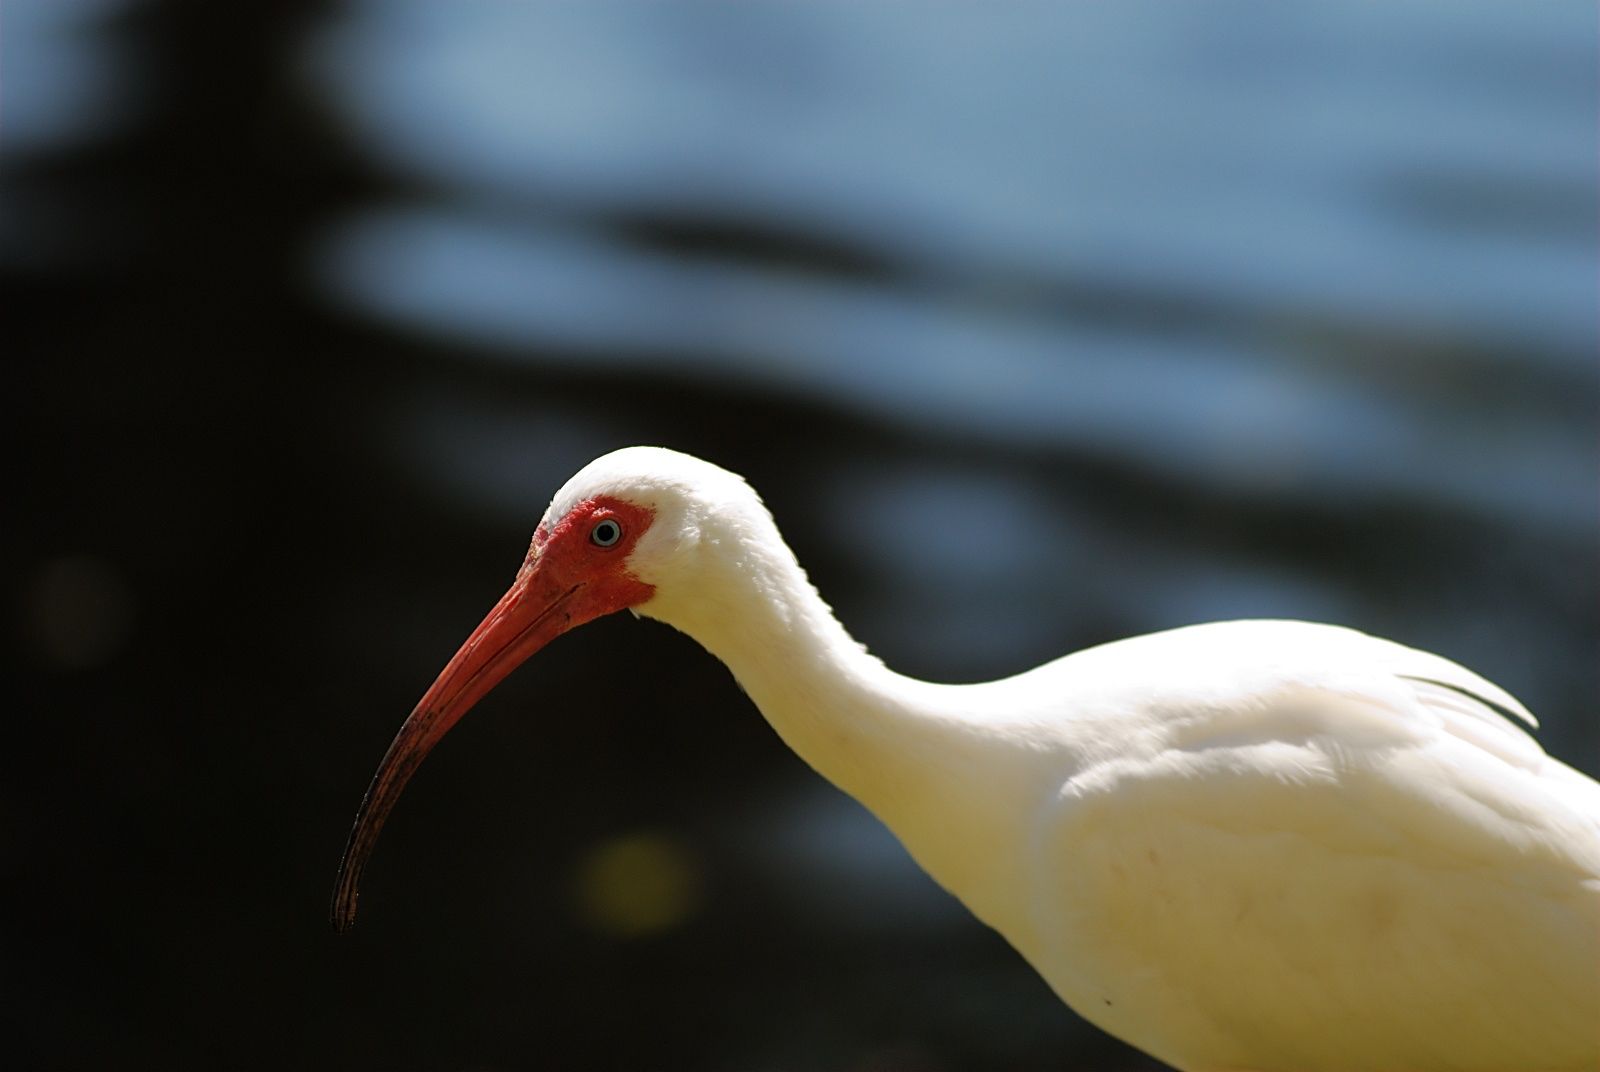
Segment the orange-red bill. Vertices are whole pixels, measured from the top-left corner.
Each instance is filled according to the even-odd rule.
[[[342,858],[331,905],[331,920],[337,932],[350,929],[356,916],[361,875],[384,824],[410,778],[439,740],[482,698],[524,660],[576,623],[565,606],[582,584],[557,588],[534,566],[525,570],[453,657],[406,720],[385,753],[360,806]]]

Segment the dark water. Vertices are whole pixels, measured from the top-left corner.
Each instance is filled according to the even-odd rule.
[[[393,728],[510,577],[551,490],[592,455],[636,441],[689,449],[749,475],[846,624],[897,669],[946,680],[991,678],[1103,639],[1216,617],[1289,616],[1341,621],[1452,656],[1508,686],[1542,717],[1547,748],[1594,771],[1597,612],[1596,17],[1592,5],[1249,3],[1004,6],[397,3],[236,6],[13,0],[0,11],[0,256],[15,398],[7,580],[17,681],[0,829],[10,906],[0,969],[12,1043],[31,1067],[1000,1069],[1153,1067],[1075,1020],[1013,954],[923,878],[883,831],[786,753],[718,665],[666,628],[608,619],[560,641],[462,725],[409,792],[370,874],[362,926],[336,940],[322,914],[351,811]]]

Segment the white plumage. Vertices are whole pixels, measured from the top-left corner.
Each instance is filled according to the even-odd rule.
[[[557,493],[541,532],[592,501],[614,499],[651,512],[626,569],[654,590],[632,609],[682,629],[724,661],[774,728],[809,764],[879,815],[931,875],[1020,950],[1065,1002],[1088,1019],[1177,1068],[1194,1072],[1435,1072],[1592,1070],[1600,1065],[1600,785],[1548,756],[1511,718],[1534,721],[1511,695],[1451,661],[1339,627],[1280,620],[1200,625],[1102,645],[991,684],[935,685],[894,674],[850,639],[806,579],[756,495],[737,477],[697,459],[655,448],[632,448],[597,459]]]

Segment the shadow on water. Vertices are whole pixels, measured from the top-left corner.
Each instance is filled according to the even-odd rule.
[[[455,734],[408,795],[369,876],[367,918],[347,941],[325,933],[322,905],[357,794],[398,720],[511,574],[549,493],[590,456],[635,441],[702,453],[749,475],[846,624],[897,669],[950,681],[997,677],[1085,644],[1202,619],[1276,615],[1341,621],[1452,656],[1503,683],[1541,715],[1547,747],[1593,770],[1596,612],[1596,16],[1588,4],[1017,4],[997,13],[850,5],[303,3],[257,12],[110,0],[17,0],[0,35],[0,265],[23,408],[9,435],[21,464],[7,559],[22,691],[0,832],[14,898],[0,983],[31,1065],[971,1069],[1154,1067],[1066,1014],[1018,959],[919,874],[889,836],[785,753],[718,665],[670,631],[609,619],[564,640]]]

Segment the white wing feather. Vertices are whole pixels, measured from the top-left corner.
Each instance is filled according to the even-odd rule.
[[[1449,660],[1346,629],[1307,623],[1260,621],[1196,626],[1093,648],[1002,683],[1042,757],[1054,734],[1073,769],[1058,773],[1031,849],[1031,902],[1017,918],[994,919],[1074,1009],[1181,1068],[1484,1070],[1595,1068],[1600,1055],[1600,786],[1549,757],[1512,718],[1533,725],[1532,715],[1509,693]],[[1071,718],[1051,717],[1051,695],[1073,697]],[[1099,743],[1095,752],[1062,735]]]

